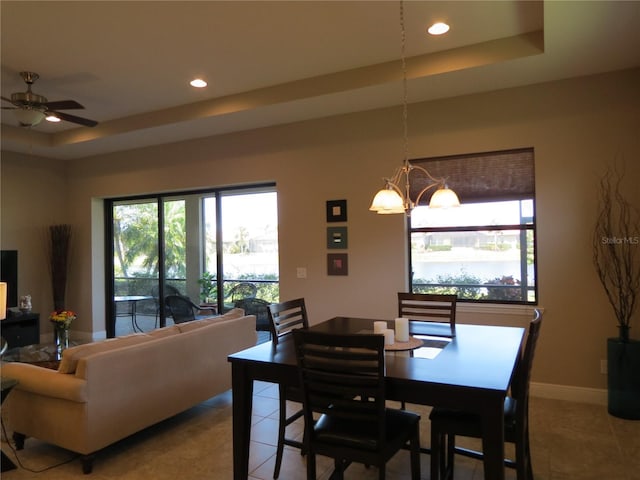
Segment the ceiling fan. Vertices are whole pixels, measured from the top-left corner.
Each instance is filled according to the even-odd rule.
[[[27,91],[14,93],[12,94],[10,99],[3,96],[2,100],[10,102],[14,107],[2,107],[2,109],[13,109],[20,125],[24,127],[31,127],[37,125],[47,116],[54,116],[62,120],[85,126],[92,127],[96,126],[99,122],[58,111],[59,110],[84,109],[84,106],[73,100],[66,100],[49,102],[47,98],[32,91],[32,85],[39,77],[38,73],[30,72],[20,72],[20,75],[27,85]]]

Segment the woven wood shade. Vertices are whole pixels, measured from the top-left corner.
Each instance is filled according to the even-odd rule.
[[[449,188],[455,191],[462,203],[471,203],[514,200],[533,198],[535,194],[534,154],[533,148],[513,150],[417,159],[411,160],[411,164],[423,167],[435,178],[444,178]],[[413,171],[411,178],[411,197],[415,199],[419,191],[431,182],[420,171]],[[420,202],[421,206],[427,204],[431,195],[424,195]]]

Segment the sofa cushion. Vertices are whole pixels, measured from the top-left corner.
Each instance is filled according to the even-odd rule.
[[[215,323],[224,322],[233,319],[239,318],[244,316],[244,310],[239,308],[235,308],[222,315],[192,321],[178,324],[179,329],[183,333],[207,326]]]
[[[62,358],[58,371],[60,373],[70,374],[75,373],[79,359],[97,353],[107,351],[112,349],[141,343],[149,341],[154,338],[144,333],[136,333],[130,335],[84,344],[69,348],[63,351]]]

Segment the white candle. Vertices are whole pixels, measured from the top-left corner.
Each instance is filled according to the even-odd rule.
[[[385,345],[392,345],[395,343],[394,336],[394,331],[391,329],[385,329],[384,331]]]
[[[387,322],[385,321],[375,321],[374,324],[374,333],[378,334],[382,334],[387,328]]]
[[[395,335],[398,342],[409,342],[409,324],[407,318],[395,318]]]

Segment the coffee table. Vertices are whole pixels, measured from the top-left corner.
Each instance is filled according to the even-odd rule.
[[[28,363],[51,369],[58,369],[60,362],[60,357],[54,344],[34,344],[8,349],[2,356],[2,361],[7,362],[17,362]]]

